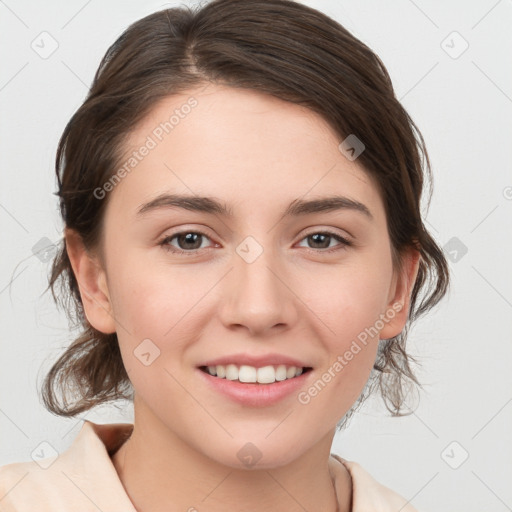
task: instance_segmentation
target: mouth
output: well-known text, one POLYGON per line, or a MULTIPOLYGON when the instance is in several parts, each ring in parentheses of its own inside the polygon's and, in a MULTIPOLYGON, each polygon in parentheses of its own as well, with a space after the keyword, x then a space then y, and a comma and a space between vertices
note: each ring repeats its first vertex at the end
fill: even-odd
POLYGON ((243 383, 264 385, 294 379, 312 370, 312 367, 302 367, 283 365, 269 365, 261 367, 257 367, 246 365, 226 364, 228 365, 200 366, 199 369, 210 376, 221 379, 243 383))

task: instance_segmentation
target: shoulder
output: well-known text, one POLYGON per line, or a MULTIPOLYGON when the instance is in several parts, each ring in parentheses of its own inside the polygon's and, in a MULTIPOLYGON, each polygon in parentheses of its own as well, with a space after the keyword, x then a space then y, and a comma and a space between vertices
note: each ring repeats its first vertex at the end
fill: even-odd
POLYGON ((135 512, 133 507, 125 493, 111 460, 109 453, 118 440, 123 438, 130 426, 126 424, 100 425, 85 421, 81 431, 67 450, 52 457, 43 457, 37 461, 12 463, 0 467, 0 512, 47 512, 61 510, 78 510, 85 512, 102 510, 104 512, 135 512))
POLYGON ((46 511, 48 506, 64 506, 63 496, 69 495, 72 483, 70 480, 65 480, 65 471, 59 473, 56 467, 43 468, 35 462, 21 462, 10 464, 0 467, 0 512, 26 511, 37 509, 46 511))
POLYGON ((352 479, 352 512, 366 512, 370 510, 373 512, 395 512, 399 510, 402 512, 418 512, 406 499, 394 491, 380 483, 359 464, 353 461, 348 461, 335 454, 331 454, 331 457, 346 467, 349 472, 352 479))

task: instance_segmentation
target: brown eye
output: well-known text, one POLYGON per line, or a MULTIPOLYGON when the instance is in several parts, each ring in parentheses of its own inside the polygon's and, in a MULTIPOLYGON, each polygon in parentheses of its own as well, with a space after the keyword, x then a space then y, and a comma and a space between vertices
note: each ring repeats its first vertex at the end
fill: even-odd
POLYGON ((203 243, 204 239, 210 240, 204 233, 191 231, 186 231, 174 234, 163 239, 159 244, 167 250, 179 253, 191 253, 200 249, 204 248, 203 243), (172 244, 174 240, 177 244, 172 244))
POLYGON ((326 250, 322 252, 329 252, 343 249, 351 245, 351 242, 346 239, 338 234, 333 232, 326 231, 322 232, 311 233, 302 239, 307 241, 309 249, 318 249, 321 251, 326 250), (339 242, 333 244, 331 242, 339 242))

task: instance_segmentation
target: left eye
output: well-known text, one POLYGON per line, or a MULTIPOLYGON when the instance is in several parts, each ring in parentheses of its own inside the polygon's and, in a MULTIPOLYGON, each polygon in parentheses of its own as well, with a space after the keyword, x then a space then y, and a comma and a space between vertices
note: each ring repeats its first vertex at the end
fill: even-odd
POLYGON ((313 243, 313 245, 317 245, 317 247, 313 247, 313 249, 330 249, 332 247, 329 242, 337 241, 338 243, 333 250, 343 249, 344 248, 351 245, 350 241, 337 234, 328 231, 326 232, 319 232, 308 234, 303 240, 309 241, 313 243), (326 241, 327 245, 325 246, 326 241))

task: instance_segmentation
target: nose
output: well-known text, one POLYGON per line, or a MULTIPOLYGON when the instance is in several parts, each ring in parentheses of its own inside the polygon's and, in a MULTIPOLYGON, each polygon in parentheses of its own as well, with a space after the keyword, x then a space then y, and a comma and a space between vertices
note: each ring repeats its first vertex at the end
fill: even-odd
POLYGON ((289 328, 296 322, 298 315, 296 300, 292 291, 293 286, 289 283, 284 270, 270 250, 264 250, 255 261, 249 262, 235 253, 233 257, 233 268, 224 279, 219 315, 226 328, 233 329, 246 330, 251 336, 268 335, 273 331, 280 332, 289 328))

